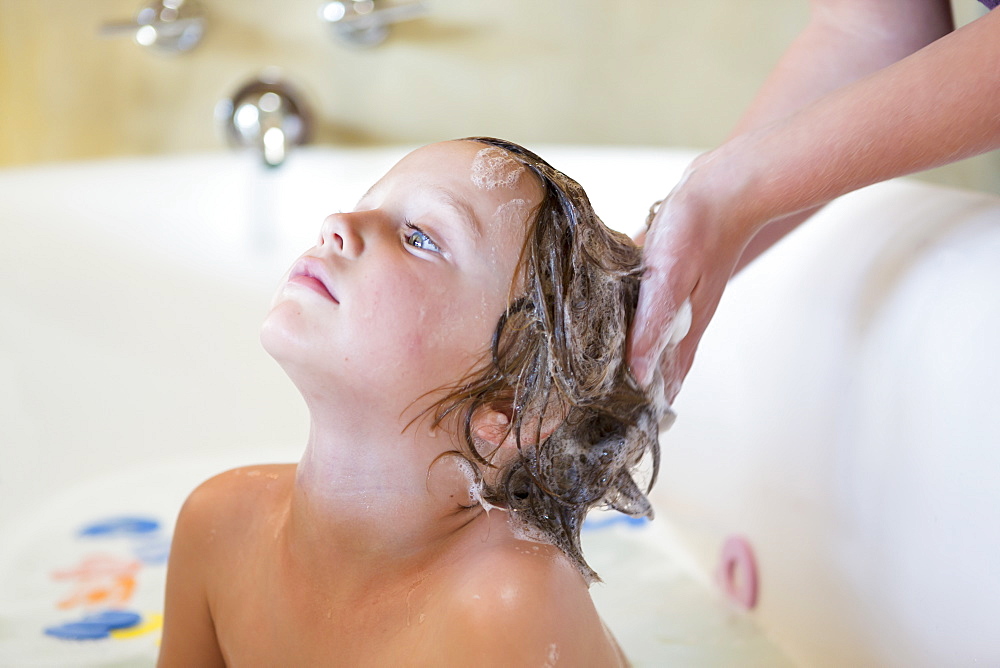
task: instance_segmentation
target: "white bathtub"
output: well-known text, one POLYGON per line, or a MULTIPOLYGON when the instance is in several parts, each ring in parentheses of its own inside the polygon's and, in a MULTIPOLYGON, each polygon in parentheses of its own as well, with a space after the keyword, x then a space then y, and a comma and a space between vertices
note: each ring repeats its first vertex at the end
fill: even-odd
MULTIPOLYGON (((677 407, 681 418, 664 440, 663 474, 653 497, 660 517, 651 525, 599 524, 585 534, 586 553, 607 583, 592 589, 599 608, 637 666, 952 665, 1000 663, 996 630, 1000 583, 989 563, 1000 550, 1000 474, 996 338, 1000 321, 1000 203, 997 199, 903 182, 886 184, 843 199, 736 278, 708 333, 677 407), (760 568, 759 606, 748 614, 727 601, 712 580, 719 547, 733 533, 748 536, 760 568)), ((297 460, 305 438, 306 414, 294 388, 258 345, 257 330, 275 282, 295 256, 312 243, 324 215, 352 204, 406 149, 306 149, 276 172, 264 173, 245 155, 206 155, 105 162, 0 171, 3 241, 0 247, 0 665, 151 665, 156 651, 156 614, 162 610, 163 553, 179 503, 197 482, 232 465, 297 460), (127 607, 145 616, 137 635, 84 642, 50 638, 43 630, 105 607, 127 607)), ((662 196, 693 154, 684 151, 539 147, 539 153, 583 183, 607 223, 630 232, 640 225, 650 202, 662 196)))

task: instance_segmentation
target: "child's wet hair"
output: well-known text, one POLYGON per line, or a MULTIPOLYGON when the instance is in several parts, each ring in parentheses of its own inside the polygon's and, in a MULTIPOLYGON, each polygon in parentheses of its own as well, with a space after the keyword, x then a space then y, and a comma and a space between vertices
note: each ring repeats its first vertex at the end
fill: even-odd
POLYGON ((475 463, 480 474, 480 497, 488 504, 508 509, 524 532, 557 545, 575 562, 589 582, 597 578, 580 551, 580 532, 586 513, 595 506, 608 506, 634 517, 653 516, 646 494, 655 481, 659 463, 658 426, 663 401, 640 387, 630 373, 626 361, 626 336, 636 308, 641 272, 641 250, 625 235, 611 230, 597 217, 582 187, 532 152, 514 143, 485 136, 466 139, 501 149, 537 177, 544 193, 540 204, 530 213, 511 299, 494 332, 489 358, 430 408, 436 426, 450 415, 459 416, 465 456, 475 463), (474 418, 487 408, 508 415, 507 435, 514 434, 518 456, 495 456, 474 433, 474 418), (647 469, 648 483, 643 491, 633 476, 642 461, 647 469))

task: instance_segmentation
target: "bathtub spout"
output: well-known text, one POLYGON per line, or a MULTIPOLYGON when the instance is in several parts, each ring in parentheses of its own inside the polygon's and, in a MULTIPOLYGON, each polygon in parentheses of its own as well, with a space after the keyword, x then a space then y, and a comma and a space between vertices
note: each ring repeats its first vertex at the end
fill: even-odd
POLYGON ((285 162, 292 146, 306 144, 311 131, 311 116, 297 91, 274 71, 268 71, 246 83, 231 97, 220 101, 216 109, 216 116, 231 145, 238 148, 249 148, 259 153, 265 165, 269 167, 277 167, 285 162))
POLYGON ((284 163, 288 151, 287 137, 284 131, 279 127, 275 126, 267 129, 261 136, 261 147, 263 160, 268 167, 277 167, 284 163))

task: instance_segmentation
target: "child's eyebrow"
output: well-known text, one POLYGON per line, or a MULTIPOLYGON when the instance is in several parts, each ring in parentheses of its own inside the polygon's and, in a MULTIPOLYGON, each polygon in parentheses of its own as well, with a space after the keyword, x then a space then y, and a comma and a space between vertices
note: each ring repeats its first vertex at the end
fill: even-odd
POLYGON ((467 222, 469 227, 477 239, 482 236, 482 231, 480 223, 473 209, 468 202, 446 188, 439 186, 430 186, 429 188, 440 201, 447 206, 453 209, 467 222))
MULTIPOLYGON (((472 207, 468 202, 443 186, 435 185, 427 185, 426 187, 438 201, 454 210, 462 219, 466 221, 475 238, 481 238, 482 234, 481 224, 472 207)), ((358 201, 358 205, 378 190, 382 182, 373 185, 358 201)))

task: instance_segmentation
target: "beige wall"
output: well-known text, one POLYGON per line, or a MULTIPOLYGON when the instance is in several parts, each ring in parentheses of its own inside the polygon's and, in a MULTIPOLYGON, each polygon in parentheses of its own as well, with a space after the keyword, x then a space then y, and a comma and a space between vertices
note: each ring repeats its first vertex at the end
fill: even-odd
MULTIPOLYGON (((213 122, 214 103, 265 66, 278 65, 307 92, 321 119, 316 139, 324 143, 416 143, 472 134, 492 134, 531 144, 543 142, 602 143, 707 147, 723 139, 781 52, 806 20, 806 0, 431 0, 432 14, 426 19, 398 26, 385 44, 372 50, 356 51, 334 41, 316 15, 320 0, 202 0, 211 18, 205 42, 190 53, 167 57, 141 48, 127 38, 107 39, 96 36, 101 22, 133 16, 142 0, 0 0, 0 166, 117 155, 218 150, 223 144, 213 122)), ((1000 192, 1000 158, 989 156, 934 172, 934 180, 1000 192)), ((977 10, 973 0, 957 0, 961 20, 971 20, 977 10)))

